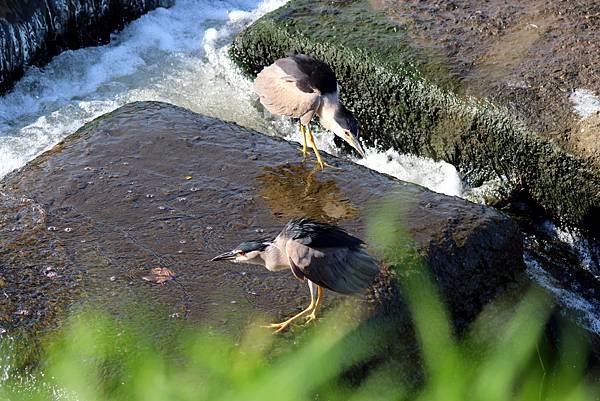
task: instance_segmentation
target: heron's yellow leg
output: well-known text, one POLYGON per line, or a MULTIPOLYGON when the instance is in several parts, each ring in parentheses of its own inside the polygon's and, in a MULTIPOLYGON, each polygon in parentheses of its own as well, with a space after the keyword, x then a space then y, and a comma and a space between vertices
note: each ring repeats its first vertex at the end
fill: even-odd
POLYGON ((302 152, 305 160, 308 155, 307 141, 306 134, 306 130, 305 126, 301 123, 300 124, 300 129, 303 139, 303 147, 302 152))
POLYGON ((310 129, 307 125, 306 129, 308 136, 308 141, 311 147, 312 147, 317 159, 319 165, 320 165, 321 169, 324 169, 325 164, 323 162, 316 144, 314 138, 310 129))
POLYGON ((318 286, 317 289, 317 298, 314 306, 312 310, 308 316, 306 316, 306 324, 307 324, 316 319, 316 312, 317 310, 320 306, 322 302, 324 294, 324 291, 322 287, 318 286))
MULTIPOLYGON (((275 328, 274 333, 278 333, 284 330, 295 320, 309 313, 314 309, 316 304, 314 298, 313 300, 311 296, 311 301, 309 306, 301 312, 297 314, 283 322, 279 323, 274 323, 262 327, 271 328, 275 328)), ((318 297, 317 300, 318 303, 318 297)))

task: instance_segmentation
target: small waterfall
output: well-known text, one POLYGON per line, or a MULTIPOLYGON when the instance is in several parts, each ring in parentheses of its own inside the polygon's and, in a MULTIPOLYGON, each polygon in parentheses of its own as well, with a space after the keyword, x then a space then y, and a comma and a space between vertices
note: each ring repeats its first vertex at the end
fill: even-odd
POLYGON ((166 7, 173 4, 175 0, 6 0, 0 6, 0 93, 10 88, 12 83, 21 76, 27 65, 42 65, 55 55, 64 50, 105 43, 109 40, 111 32, 121 29, 126 23, 157 7, 166 7))

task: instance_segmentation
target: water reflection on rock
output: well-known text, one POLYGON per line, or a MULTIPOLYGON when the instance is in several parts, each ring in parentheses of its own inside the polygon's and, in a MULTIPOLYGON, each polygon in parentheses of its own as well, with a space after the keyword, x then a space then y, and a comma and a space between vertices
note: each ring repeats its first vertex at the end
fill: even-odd
POLYGON ((285 164, 274 167, 265 166, 263 174, 257 177, 259 184, 259 193, 266 202, 275 216, 284 220, 294 217, 304 216, 324 221, 333 222, 349 218, 357 214, 358 210, 344 195, 333 179, 327 178, 326 173, 311 169, 301 162, 297 164, 285 164))

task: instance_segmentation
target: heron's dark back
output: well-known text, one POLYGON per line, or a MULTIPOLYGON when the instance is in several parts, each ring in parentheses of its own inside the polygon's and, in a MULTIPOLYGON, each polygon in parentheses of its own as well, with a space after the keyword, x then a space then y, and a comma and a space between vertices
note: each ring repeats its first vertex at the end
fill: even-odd
MULTIPOLYGON (((289 55, 288 58, 293 60, 298 70, 306 76, 306 81, 302 80, 298 83, 301 85, 307 85, 320 91, 324 95, 337 92, 337 80, 335 74, 329 65, 321 61, 306 55, 300 54, 289 55)), ((293 75, 292 71, 285 71, 293 75)))
POLYGON ((312 248, 340 248, 357 249, 364 245, 362 240, 351 235, 342 229, 333 225, 316 221, 311 219, 302 218, 290 220, 284 229, 284 234, 288 239, 292 239, 312 248))

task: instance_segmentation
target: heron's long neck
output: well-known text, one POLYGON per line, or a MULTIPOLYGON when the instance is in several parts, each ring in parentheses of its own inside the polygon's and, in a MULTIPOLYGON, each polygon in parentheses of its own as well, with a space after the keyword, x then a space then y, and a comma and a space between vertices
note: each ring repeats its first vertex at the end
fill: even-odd
POLYGON ((262 257, 265 263, 266 268, 271 271, 276 271, 283 270, 289 268, 289 264, 287 256, 278 246, 271 246, 263 253, 262 257))
POLYGON ((317 112, 321 125, 328 130, 335 132, 336 125, 338 125, 334 118, 336 110, 340 107, 340 105, 337 92, 330 94, 322 96, 322 102, 317 112))

